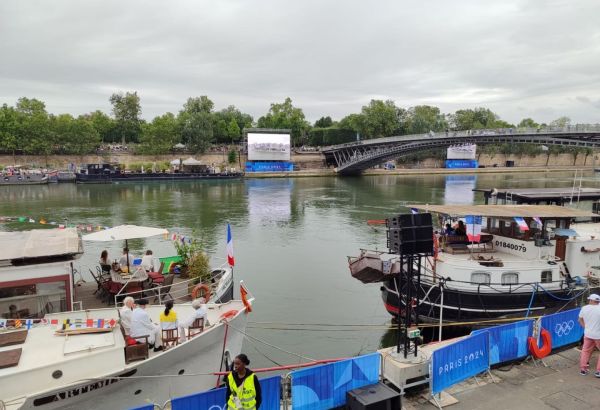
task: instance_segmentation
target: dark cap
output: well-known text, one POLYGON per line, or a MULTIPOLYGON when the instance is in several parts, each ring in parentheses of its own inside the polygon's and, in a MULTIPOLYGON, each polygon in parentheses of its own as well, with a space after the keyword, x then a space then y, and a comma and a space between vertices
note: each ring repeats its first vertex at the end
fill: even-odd
POLYGON ((136 304, 139 305, 147 305, 148 303, 149 302, 145 299, 140 299, 136 301, 136 304))

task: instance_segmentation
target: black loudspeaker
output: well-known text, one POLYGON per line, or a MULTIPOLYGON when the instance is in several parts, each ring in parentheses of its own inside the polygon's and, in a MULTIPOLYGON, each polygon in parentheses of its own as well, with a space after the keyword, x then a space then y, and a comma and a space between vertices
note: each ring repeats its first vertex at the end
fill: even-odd
POLYGON ((388 247, 391 253, 397 253, 402 255, 419 254, 429 254, 433 253, 433 230, 431 213, 423 213, 421 214, 403 214, 387 219, 387 241, 388 247))
POLYGON ((352 390, 347 393, 346 405, 346 409, 353 410, 394 410, 401 409, 401 397, 398 392, 383 384, 379 383, 352 390))

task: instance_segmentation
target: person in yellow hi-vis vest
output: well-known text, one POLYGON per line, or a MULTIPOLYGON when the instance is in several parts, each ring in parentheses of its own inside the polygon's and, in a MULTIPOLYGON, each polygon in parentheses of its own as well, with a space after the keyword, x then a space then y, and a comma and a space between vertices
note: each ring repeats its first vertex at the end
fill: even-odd
POLYGON ((226 378, 226 382, 227 390, 226 394, 228 410, 250 410, 259 409, 262 401, 261 389, 259 381, 253 372, 246 367, 251 363, 245 354, 240 354, 233 360, 234 370, 229 373, 226 378))

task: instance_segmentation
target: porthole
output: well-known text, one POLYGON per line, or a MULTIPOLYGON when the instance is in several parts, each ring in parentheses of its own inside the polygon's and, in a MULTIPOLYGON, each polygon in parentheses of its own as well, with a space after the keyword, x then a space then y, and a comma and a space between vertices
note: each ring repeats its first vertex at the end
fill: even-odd
POLYGON ((186 370, 183 369, 179 370, 178 375, 183 375, 185 371, 186 370))
POLYGON ((61 377, 62 377, 63 373, 61 370, 57 370, 53 372, 52 375, 53 378, 58 379, 61 377))
POLYGON ((134 394, 135 395, 139 395, 142 391, 143 390, 139 389, 135 391, 134 394))

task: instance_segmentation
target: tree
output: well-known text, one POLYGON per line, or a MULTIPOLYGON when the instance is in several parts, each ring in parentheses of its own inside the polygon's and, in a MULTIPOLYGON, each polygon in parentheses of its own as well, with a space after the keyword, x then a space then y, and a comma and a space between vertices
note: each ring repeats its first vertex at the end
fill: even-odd
POLYGON ((232 142, 239 141, 241 137, 241 132, 240 128, 235 120, 235 119, 232 118, 227 127, 228 135, 232 142))
POLYGON ((525 118, 521 120, 517 126, 519 128, 538 128, 539 126, 540 125, 533 120, 534 119, 529 118, 525 118))
POLYGON ((115 121, 106 114, 99 110, 90 113, 85 115, 85 118, 90 121, 90 122, 100 137, 102 142, 117 142, 113 140, 113 136, 115 132, 115 121))
POLYGON ((215 140, 220 143, 237 142, 241 139, 241 132, 244 128, 248 128, 252 126, 253 118, 248 114, 243 113, 233 105, 231 105, 226 108, 214 113, 214 115, 217 120, 217 124, 220 124, 220 119, 224 121, 226 125, 226 132, 221 133, 221 125, 217 125, 217 129, 215 132, 215 140), (232 119, 236 122, 239 130, 236 137, 232 137, 232 133, 229 133, 232 119))
POLYGON ((459 110, 449 116, 449 122, 453 129, 458 130, 463 130, 486 129, 496 128, 496 121, 500 119, 495 113, 488 109, 480 107, 473 109, 469 109, 459 110))
POLYGON ((66 147, 68 152, 80 156, 94 151, 99 145, 101 141, 100 135, 93 125, 94 124, 83 115, 72 121, 70 127, 69 138, 66 142, 66 147))
POLYGON ((564 128, 569 126, 571 122, 571 118, 564 116, 562 116, 552 121, 550 124, 551 127, 564 128))
POLYGON ((116 121, 116 131, 121 140, 122 144, 126 144, 128 142, 137 142, 141 133, 141 123, 140 119, 141 111, 140 99, 136 92, 129 92, 125 93, 113 93, 109 99, 113 107, 112 111, 116 121))
POLYGON ((18 134, 17 143, 26 153, 45 155, 47 164, 47 156, 52 153, 55 147, 55 133, 51 132, 48 113, 46 112, 45 105, 42 101, 35 99, 30 99, 23 97, 18 100, 16 107, 19 116, 18 134))
POLYGON ((310 126, 306 120, 302 109, 294 107, 291 100, 288 96, 282 104, 272 103, 269 112, 265 115, 259 118, 258 123, 258 127, 264 128, 283 129, 290 129, 293 143, 300 144, 304 142, 305 134, 310 126))
POLYGON ((320 119, 315 122, 314 127, 317 128, 327 128, 332 126, 333 125, 333 121, 330 116, 326 116, 328 117, 321 117, 320 119))
POLYGON ((237 153, 234 148, 228 151, 228 163, 231 164, 235 164, 237 160, 237 153))
POLYGON ((15 162, 14 157, 16 148, 18 148, 17 143, 19 122, 18 113, 13 107, 9 107, 7 104, 3 104, 0 108, 0 151, 8 152, 13 155, 13 163, 15 162))
POLYGON ((357 133, 364 133, 365 127, 365 119, 364 115, 360 114, 351 114, 341 119, 338 125, 340 129, 351 130, 357 133))
POLYGON ((382 101, 384 100, 371 100, 369 104, 362 107, 361 113, 362 117, 362 121, 359 120, 357 125, 360 133, 369 138, 387 137, 399 132, 400 128, 400 117, 403 113, 403 110, 399 109, 392 100, 382 101))
POLYGON ((434 131, 437 132, 446 130, 448 127, 445 117, 440 111, 438 107, 424 105, 412 107, 407 112, 406 110, 403 120, 406 129, 409 134, 419 134, 426 133, 430 131, 434 131))
POLYGON ((191 150, 196 153, 203 153, 208 149, 214 140, 215 119, 212 114, 214 103, 206 96, 192 98, 188 98, 179 114, 178 120, 180 125, 183 138, 191 150))
POLYGON ((168 112, 160 116, 155 117, 151 123, 145 124, 142 128, 142 134, 140 140, 139 152, 144 154, 157 155, 168 153, 177 142, 180 136, 177 119, 172 113, 168 112))

